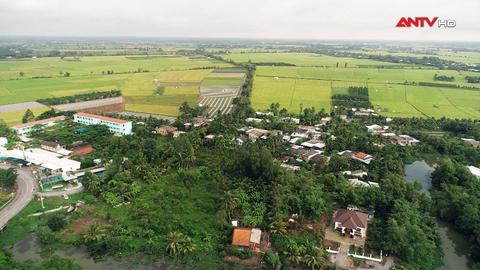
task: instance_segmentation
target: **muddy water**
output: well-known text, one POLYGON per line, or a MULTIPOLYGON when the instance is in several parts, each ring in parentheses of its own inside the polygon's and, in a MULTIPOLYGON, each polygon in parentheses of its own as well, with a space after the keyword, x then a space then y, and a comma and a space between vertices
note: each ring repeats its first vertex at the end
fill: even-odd
MULTIPOLYGON (((67 257, 73 260, 83 268, 81 269, 90 270, 101 270, 110 269, 121 270, 146 269, 146 267, 141 267, 137 265, 130 265, 109 259, 103 261, 95 262, 88 254, 85 248, 74 247, 64 250, 58 250, 54 253, 63 257, 67 257)), ((34 234, 30 234, 27 238, 19 242, 14 246, 12 251, 16 260, 21 262, 29 260, 33 261, 35 263, 39 263, 42 257, 40 256, 41 249, 34 234)))
MULTIPOLYGON (((435 270, 468 270, 471 263, 465 255, 468 251, 468 243, 464 236, 455 231, 449 224, 437 220, 438 230, 442 243, 442 249, 444 254, 443 263, 444 265, 435 270)), ((405 166, 405 179, 408 181, 419 181, 422 185, 422 190, 428 194, 431 187, 431 174, 434 170, 434 167, 430 166, 424 161, 416 161, 413 163, 405 166)))

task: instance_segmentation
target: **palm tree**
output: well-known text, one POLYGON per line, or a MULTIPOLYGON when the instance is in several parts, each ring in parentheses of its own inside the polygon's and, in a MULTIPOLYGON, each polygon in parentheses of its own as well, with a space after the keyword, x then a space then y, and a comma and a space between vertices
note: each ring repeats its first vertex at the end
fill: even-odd
POLYGON ((310 254, 306 254, 304 257, 304 262, 306 266, 310 269, 314 270, 315 269, 320 269, 322 265, 322 264, 318 259, 318 257, 310 254))
POLYGON ((167 237, 169 243, 167 246, 167 252, 172 256, 176 256, 176 254, 178 254, 181 248, 181 244, 184 240, 184 236, 185 237, 182 233, 174 231, 175 232, 170 232, 167 237))
POLYGON ((272 235, 285 235, 287 231, 286 232, 286 227, 284 222, 281 220, 276 220, 269 224, 269 230, 272 235))
POLYGON ((230 220, 232 215, 236 208, 238 208, 240 204, 240 200, 237 195, 233 192, 229 190, 229 191, 224 192, 223 201, 223 205, 224 209, 226 212, 229 220, 230 220))
POLYGON ((182 233, 174 231, 175 232, 170 232, 167 237, 169 243, 167 246, 167 251, 171 256, 175 256, 178 254, 183 254, 190 253, 196 250, 196 244, 193 243, 191 238, 187 236, 182 233))
POLYGON ((99 241, 105 238, 107 234, 107 232, 109 228, 107 225, 100 225, 96 223, 95 223, 91 225, 87 231, 83 236, 84 241, 86 242, 99 241))

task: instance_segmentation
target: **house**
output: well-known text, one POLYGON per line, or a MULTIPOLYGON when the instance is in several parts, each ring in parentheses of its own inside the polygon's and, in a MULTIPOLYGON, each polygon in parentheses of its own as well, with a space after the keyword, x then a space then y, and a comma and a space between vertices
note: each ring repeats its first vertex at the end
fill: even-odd
POLYGON ((238 227, 234 229, 232 240, 232 245, 235 246, 246 247, 254 249, 260 245, 262 232, 260 229, 254 228, 242 228, 238 227))
POLYGON ((377 115, 373 109, 367 109, 363 108, 355 109, 357 108, 352 108, 352 112, 353 111, 355 116, 377 116, 377 115))
POLYGON ((273 112, 269 111, 256 111, 256 115, 259 116, 272 116, 274 115, 273 112))
POLYGON ((361 207, 354 205, 351 204, 347 206, 347 210, 356 211, 364 213, 368 215, 368 221, 370 221, 374 218, 375 210, 368 208, 361 207))
POLYGON ((349 150, 346 150, 336 153, 340 156, 347 158, 353 158, 351 157, 355 154, 351 151, 349 150))
POLYGON ((65 116, 56 116, 58 117, 54 117, 40 120, 21 124, 16 125, 12 127, 13 130, 17 132, 18 135, 24 135, 30 132, 36 128, 43 128, 52 126, 61 121, 65 120, 65 116))
POLYGON ((301 155, 303 161, 307 162, 313 159, 321 156, 323 152, 318 150, 308 150, 302 149, 304 150, 302 154, 301 155))
POLYGON ((321 118, 320 122, 320 126, 321 125, 323 126, 328 124, 333 118, 331 117, 323 117, 325 118, 321 118))
POLYGON ((475 148, 480 148, 480 141, 479 141, 473 139, 461 138, 462 142, 467 145, 469 145, 475 148))
POLYGON ((74 114, 74 122, 86 125, 103 125, 107 127, 113 133, 118 136, 127 135, 132 134, 132 122, 126 120, 103 116, 87 113, 81 112, 74 114))
POLYGON ((173 135, 173 137, 178 137, 179 133, 177 128, 170 125, 163 125, 156 128, 155 127, 155 132, 160 135, 162 136, 173 135))
POLYGON ((389 127, 387 126, 382 126, 375 124, 374 125, 366 126, 367 130, 367 132, 373 135, 378 135, 383 133, 387 131, 389 127))
POLYGON ((473 166, 467 166, 467 167, 472 174, 478 178, 480 178, 480 168, 473 166))
POLYGON ((367 172, 365 172, 361 170, 357 170, 353 171, 343 171, 342 174, 344 175, 353 176, 361 178, 363 178, 363 177, 368 175, 367 172))
POLYGON ((204 137, 206 140, 212 140, 216 138, 216 135, 212 134, 209 134, 204 137))
POLYGON ((408 135, 399 135, 397 136, 392 136, 388 137, 391 143, 403 146, 410 146, 420 142, 420 141, 408 135))
POLYGON ((362 238, 366 237, 368 225, 368 215, 365 213, 359 211, 355 211, 346 209, 339 209, 335 211, 333 216, 334 224, 334 229, 338 231, 345 236, 349 236, 352 238, 358 237, 362 237, 362 238))
POLYGON ((281 121, 287 122, 291 122, 295 124, 299 124, 300 123, 300 119, 299 118, 289 117, 285 117, 281 119, 283 120, 281 121))
POLYGON ((193 126, 195 128, 201 127, 207 125, 214 120, 210 118, 198 118, 194 121, 193 126))
POLYGON ((261 123, 265 120, 258 118, 251 118, 251 117, 244 120, 248 123, 261 123))
POLYGON ((370 155, 362 152, 357 152, 353 154, 352 159, 357 160, 365 164, 369 164, 373 159, 373 156, 370 155))
POLYGON ((247 129, 246 133, 250 139, 254 142, 259 138, 266 139, 267 137, 270 133, 270 131, 262 129, 253 128, 248 130, 247 129))
POLYGON ((326 146, 324 142, 320 140, 318 140, 313 139, 302 143, 301 145, 308 148, 312 148, 321 149, 325 147, 326 146))
POLYGON ((294 165, 292 165, 283 163, 281 164, 280 165, 280 166, 288 170, 296 171, 301 169, 299 168, 301 167, 294 165))
POLYGON ((239 136, 241 137, 236 138, 236 143, 239 145, 244 145, 242 144, 248 140, 248 137, 244 135, 239 136))
POLYGON ((0 137, 0 147, 5 147, 8 143, 8 139, 5 137, 0 137))
POLYGON ((43 141, 41 144, 41 149, 48 150, 46 151, 56 152, 62 149, 63 149, 58 143, 54 142, 47 141, 43 141))
POLYGON ((348 179, 348 183, 349 182, 351 186, 358 187, 370 187, 369 183, 364 181, 362 181, 356 178, 351 178, 353 179, 348 179))

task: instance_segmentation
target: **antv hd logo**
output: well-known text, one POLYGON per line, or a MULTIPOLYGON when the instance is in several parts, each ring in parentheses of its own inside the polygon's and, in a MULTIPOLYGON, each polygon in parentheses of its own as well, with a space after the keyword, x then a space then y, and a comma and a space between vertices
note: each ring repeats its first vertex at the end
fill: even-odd
POLYGON ((437 27, 440 28, 452 28, 456 27, 456 21, 451 19, 445 19, 443 20, 438 17, 429 18, 427 17, 402 17, 398 22, 395 27, 409 27, 407 28, 416 27, 422 27, 420 28, 429 27, 433 27, 437 22, 437 27))

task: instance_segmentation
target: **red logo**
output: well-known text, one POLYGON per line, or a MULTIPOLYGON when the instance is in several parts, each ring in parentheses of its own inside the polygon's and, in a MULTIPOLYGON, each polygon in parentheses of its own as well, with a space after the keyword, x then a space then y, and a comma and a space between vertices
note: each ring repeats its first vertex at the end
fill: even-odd
POLYGON ((430 27, 432 27, 438 19, 440 17, 434 17, 431 19, 427 17, 417 17, 413 18, 409 17, 402 17, 398 22, 395 27, 413 27, 411 26, 418 27, 424 27, 427 25, 430 27))

